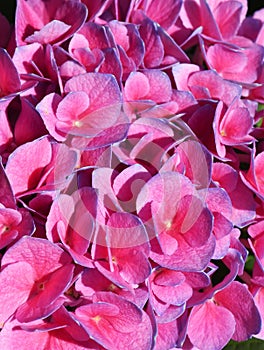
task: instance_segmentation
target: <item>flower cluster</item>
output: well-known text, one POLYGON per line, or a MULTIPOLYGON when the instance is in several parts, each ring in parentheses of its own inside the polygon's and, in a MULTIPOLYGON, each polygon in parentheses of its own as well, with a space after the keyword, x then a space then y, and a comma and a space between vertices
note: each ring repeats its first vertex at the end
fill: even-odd
POLYGON ((29 349, 106 350, 161 350, 178 349, 221 350, 231 340, 242 341, 254 336, 264 340, 264 111, 261 107, 264 102, 264 9, 247 18, 247 0, 228 1, 200 0, 95 0, 18 0, 14 27, 0 13, 0 247, 1 251, 0 296, 0 341, 2 350, 29 349))

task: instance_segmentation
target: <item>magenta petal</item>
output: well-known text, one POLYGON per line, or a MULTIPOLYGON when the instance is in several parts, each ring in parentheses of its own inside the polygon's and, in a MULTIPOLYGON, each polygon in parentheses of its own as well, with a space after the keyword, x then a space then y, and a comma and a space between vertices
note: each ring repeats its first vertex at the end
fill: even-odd
POLYGON ((2 259, 2 267, 7 265, 25 261, 30 264, 34 267, 35 273, 36 278, 41 279, 43 276, 48 274, 59 268, 64 264, 69 264, 71 260, 70 256, 58 246, 46 240, 38 238, 28 237, 23 237, 6 252, 2 259))
POLYGON ((243 7, 241 3, 237 1, 233 2, 225 1, 227 2, 221 2, 216 8, 214 12, 214 15, 219 28, 223 38, 227 40, 236 34, 237 31, 240 24, 240 18, 243 7))
POLYGON ((1 76, 0 85, 0 98, 2 97, 10 94, 19 91, 21 87, 20 80, 17 70, 11 58, 5 49, 1 48, 0 49, 0 72, 1 76))
POLYGON ((17 121, 15 125, 14 134, 15 140, 17 145, 20 145, 24 143, 32 141, 48 133, 40 116, 34 107, 25 99, 21 97, 21 111, 17 121))
POLYGON ((81 322, 93 338, 104 346, 104 347, 119 350, 127 348, 134 350, 138 349, 147 350, 149 349, 152 341, 152 329, 150 321, 146 313, 142 311, 134 304, 121 297, 109 292, 100 292, 95 294, 94 303, 77 308, 76 312, 76 316, 81 322), (137 332, 137 336, 135 339, 135 332, 137 332))
POLYGON ((233 340, 237 341, 241 341, 246 340, 251 336, 260 332, 261 320, 257 307, 256 307, 252 296, 245 285, 235 281, 230 284, 230 285, 218 292, 215 296, 215 300, 221 305, 230 311, 234 316, 236 324, 235 331, 232 337, 233 340), (236 298, 230 298, 230 295, 236 295, 236 298))
MULTIPOLYGON (((81 27, 84 23, 88 14, 88 12, 86 6, 81 2, 69 0, 66 2, 62 2, 61 6, 56 8, 56 10, 55 19, 56 19, 63 22, 71 27, 67 32, 67 33, 63 35, 58 38, 58 41, 64 41, 70 37, 81 28, 81 27)), ((51 18, 52 20, 52 15, 51 18)))
POLYGON ((19 0, 17 5, 16 18, 16 39, 18 45, 25 45, 28 37, 31 43, 34 39, 38 39, 34 41, 55 43, 63 42, 75 33, 81 26, 84 22, 87 16, 87 9, 84 4, 77 1, 70 0, 66 2, 61 0, 47 1, 44 3, 38 3, 34 0, 27 1, 27 2, 19 0), (36 34, 32 33, 39 30, 41 31, 36 34))
POLYGON ((4 48, 5 46, 6 48, 10 39, 12 28, 11 24, 9 22, 6 17, 2 14, 0 14, 0 21, 1 25, 0 26, 1 30, 0 47, 4 48))
POLYGON ((221 350, 228 342, 231 338, 235 330, 235 321, 234 317, 230 311, 225 308, 221 306, 217 306, 213 301, 208 301, 201 305, 195 306, 192 310, 189 319, 187 333, 193 345, 200 349, 215 350, 221 350))
POLYGON ((18 321, 23 322, 27 322, 41 318, 47 317, 51 314, 63 304, 64 300, 57 300, 58 298, 67 288, 72 279, 74 266, 69 264, 64 266, 53 272, 47 280, 43 281, 43 289, 36 291, 37 294, 32 296, 32 298, 30 294, 27 301, 18 308, 16 312, 16 317, 18 321))

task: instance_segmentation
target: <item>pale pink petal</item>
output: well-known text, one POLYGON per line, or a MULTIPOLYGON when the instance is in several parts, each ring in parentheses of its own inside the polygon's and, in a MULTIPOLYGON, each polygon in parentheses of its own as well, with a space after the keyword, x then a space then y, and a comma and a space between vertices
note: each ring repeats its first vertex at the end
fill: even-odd
POLYGON ((126 98, 126 100, 138 100, 143 99, 148 95, 150 88, 150 86, 148 78, 143 73, 139 72, 132 72, 127 79, 125 84, 124 91, 126 98))

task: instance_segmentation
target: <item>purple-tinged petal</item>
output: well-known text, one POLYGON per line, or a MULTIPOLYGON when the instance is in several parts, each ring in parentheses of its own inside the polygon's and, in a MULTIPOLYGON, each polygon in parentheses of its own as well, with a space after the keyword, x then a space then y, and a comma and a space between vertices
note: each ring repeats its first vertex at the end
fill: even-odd
POLYGON ((63 0, 47 1, 44 3, 39 3, 34 0, 26 1, 20 0, 17 5, 16 18, 16 39, 18 45, 25 45, 28 37, 31 43, 33 39, 37 39, 36 41, 47 43, 47 42, 56 43, 61 43, 70 37, 82 26, 86 19, 87 15, 87 9, 85 5, 77 1, 70 0, 66 2, 61 1, 63 0), (37 34, 33 34, 39 30, 41 31, 37 34))
POLYGON ((136 24, 140 24, 139 31, 140 35, 143 40, 145 45, 144 66, 147 68, 153 68, 158 67, 161 63, 163 59, 164 55, 164 50, 162 42, 157 30, 157 25, 152 20, 148 18, 141 12, 136 12, 133 16, 133 20, 136 24))
POLYGON ((6 207, 9 208, 16 209, 16 205, 15 198, 13 193, 12 188, 5 172, 5 171, 1 161, 0 164, 0 203, 6 207))

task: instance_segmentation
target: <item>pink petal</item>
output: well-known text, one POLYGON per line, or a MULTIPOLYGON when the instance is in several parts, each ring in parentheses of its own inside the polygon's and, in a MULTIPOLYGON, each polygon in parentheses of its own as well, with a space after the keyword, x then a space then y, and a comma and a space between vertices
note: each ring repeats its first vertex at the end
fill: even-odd
POLYGON ((246 137, 249 133, 250 132, 253 125, 253 118, 251 117, 247 108, 243 108, 239 107, 241 108, 236 108, 231 111, 225 115, 220 125, 222 125, 220 127, 225 137, 229 138, 238 139, 238 141, 246 137), (239 118, 240 122, 240 123, 237 122, 237 118, 239 118))
POLYGON ((9 157, 6 167, 6 173, 8 177, 13 190, 16 195, 20 194, 27 191, 31 189, 35 189, 41 177, 43 169, 48 165, 51 160, 51 145, 47 137, 44 137, 22 145, 15 150, 9 157))
POLYGON ((39 103, 36 107, 37 110, 40 114, 47 129, 51 135, 52 136, 58 141, 65 141, 66 137, 65 133, 58 130, 57 131, 56 124, 57 120, 56 115, 56 111, 62 99, 60 95, 53 93, 44 97, 39 103))
POLYGON ((80 116, 82 124, 80 130, 81 133, 83 128, 83 133, 87 136, 96 134, 107 128, 111 127, 118 122, 121 109, 121 97, 119 87, 115 78, 111 74, 95 73, 87 73, 72 78, 68 80, 65 86, 65 91, 67 92, 82 91, 86 93, 90 100, 90 105, 80 116))
POLYGON ((182 90, 184 91, 189 90, 188 85, 188 79, 191 73, 200 71, 199 66, 193 64, 189 64, 184 63, 180 64, 177 64, 172 67, 172 71, 175 82, 177 86, 177 89, 181 91, 182 90))
POLYGON ((159 273, 159 270, 156 271, 158 272, 151 285, 152 292, 162 301, 165 303, 174 305, 179 306, 186 302, 192 295, 192 289, 185 281, 184 275, 180 272, 172 271, 168 270, 164 270, 159 273))
POLYGON ((182 20, 185 27, 194 29, 200 26, 204 27, 203 28, 203 34, 212 38, 220 40, 221 36, 216 23, 214 17, 208 4, 208 3, 203 0, 198 2, 194 1, 188 1, 184 2, 182 7, 180 16, 182 20))
POLYGON ((138 217, 130 213, 120 212, 116 212, 111 215, 107 223, 108 237, 107 241, 109 242, 109 248, 129 248, 136 247, 148 242, 147 234, 144 226, 138 217))
POLYGON ((214 16, 219 28, 223 38, 227 40, 236 34, 240 24, 240 18, 243 7, 241 3, 237 1, 236 1, 232 3, 228 1, 220 3, 219 3, 214 12, 214 16))
POLYGON ((0 298, 1 302, 0 317, 0 323, 4 324, 7 320, 16 310, 19 306, 25 302, 30 294, 31 289, 34 283, 36 276, 33 267, 27 261, 22 261, 15 264, 12 264, 3 269, 0 274, 0 279, 1 293, 0 298))
POLYGON ((1 344, 3 350, 14 349, 18 348, 22 350, 27 350, 29 346, 33 350, 59 349, 72 350, 102 350, 103 348, 98 344, 91 340, 82 327, 72 318, 68 312, 66 312, 63 307, 57 311, 48 319, 37 324, 34 322, 30 328, 30 323, 26 324, 22 324, 14 320, 7 323, 1 332, 0 338, 1 344))
POLYGON ((16 317, 18 321, 23 322, 27 322, 46 317, 50 315, 62 305, 64 301, 63 299, 59 300, 58 299, 61 294, 66 291, 72 279, 73 275, 74 265, 67 264, 53 272, 50 277, 44 277, 43 282, 36 282, 35 285, 43 284, 43 288, 37 289, 33 292, 25 303, 18 307, 16 313, 16 317), (34 296, 34 292, 36 293, 34 296))
POLYGON ((152 1, 148 1, 146 12, 147 16, 151 18, 154 21, 159 23, 164 29, 168 29, 171 25, 173 25, 177 18, 182 4, 182 0, 171 0, 165 3, 163 1, 159 0, 156 0, 152 1))
POLYGON ((146 70, 142 72, 147 76, 147 77, 149 81, 150 87, 149 93, 147 95, 147 99, 151 99, 157 103, 161 103, 170 101, 172 93, 171 83, 169 77, 165 73, 158 70, 146 70))
POLYGON ((147 77, 143 73, 139 72, 132 72, 127 79, 125 84, 124 91, 126 98, 126 100, 132 100, 130 101, 144 99, 144 97, 148 95, 150 88, 149 81, 147 77))
POLYGON ((91 112, 97 109, 115 104, 117 104, 121 102, 120 90, 116 80, 112 75, 100 73, 87 73, 72 78, 66 83, 65 88, 65 92, 83 91, 87 94, 90 100, 90 106, 89 111, 91 112))
POLYGON ((234 281, 225 288, 218 292, 214 297, 217 303, 218 303, 224 307, 232 313, 235 319, 236 324, 234 333, 232 339, 236 341, 241 341, 246 340, 254 334, 256 334, 260 331, 261 321, 260 316, 258 310, 255 305, 252 296, 245 285, 238 282, 234 281), (236 295, 236 298, 230 298, 230 295, 236 295))
POLYGON ((192 272, 199 271, 205 268, 208 264, 213 255, 215 248, 215 239, 212 234, 208 240, 205 244, 199 247, 192 247, 185 241, 183 237, 179 235, 177 239, 178 243, 178 249, 171 255, 167 255, 163 253, 157 245, 158 244, 152 245, 152 249, 150 253, 150 258, 158 264, 163 267, 174 269, 179 271, 183 271, 192 272))
POLYGON ((73 124, 70 126, 74 126, 74 122, 79 119, 78 118, 89 106, 89 98, 85 92, 80 91, 76 92, 70 92, 59 104, 56 113, 57 119, 60 121, 70 122, 73 124))
POLYGON ((257 292, 254 297, 254 300, 257 307, 259 311, 262 318, 262 326, 260 331, 256 336, 256 338, 264 339, 264 327, 263 323, 264 307, 264 289, 262 286, 257 292))
POLYGON ((123 249, 125 250, 119 249, 121 250, 112 250, 112 258, 116 259, 116 263, 117 263, 120 270, 120 276, 127 282, 132 284, 136 284, 143 283, 151 273, 151 266, 148 260, 148 256, 145 255, 143 251, 139 250, 131 249, 123 249))
POLYGON ((234 317, 230 311, 225 308, 221 306, 216 305, 213 301, 208 301, 201 305, 194 307, 191 312, 189 319, 188 327, 187 332, 192 344, 200 349, 215 350, 221 350, 228 342, 231 338, 235 330, 235 321, 234 317))
POLYGON ((256 203, 252 191, 243 184, 240 178, 235 190, 229 193, 229 196, 231 200, 233 208, 232 219, 231 221, 237 226, 242 227, 246 224, 254 219, 255 215, 256 207, 256 203))
POLYGON ((222 79, 217 73, 211 70, 196 72, 189 76, 188 85, 191 91, 193 91, 193 87, 203 87, 208 89, 211 97, 221 100, 228 105, 233 101, 235 97, 239 96, 241 93, 241 87, 238 85, 222 79))
POLYGON ((215 44, 208 49, 207 56, 208 60, 212 66, 223 78, 240 82, 245 83, 252 83, 256 81, 258 75, 258 71, 261 65, 263 59, 264 51, 262 47, 253 45, 249 47, 238 50, 229 47, 221 44, 215 44))
POLYGON ((14 265, 16 263, 25 261, 30 264, 34 270, 36 279, 39 279, 48 274, 59 268, 64 264, 68 264, 71 263, 71 259, 69 255, 56 245, 44 239, 29 237, 23 237, 6 252, 2 259, 2 267, 10 264, 14 265))
POLYGON ((152 341, 152 328, 148 316, 132 303, 110 292, 98 292, 94 298, 94 304, 92 304, 80 307, 76 310, 76 316, 82 323, 87 330, 89 334, 106 348, 124 349, 128 347, 132 350, 140 349, 145 350, 149 349, 152 341), (135 332, 137 333, 137 337, 135 339, 135 332))

